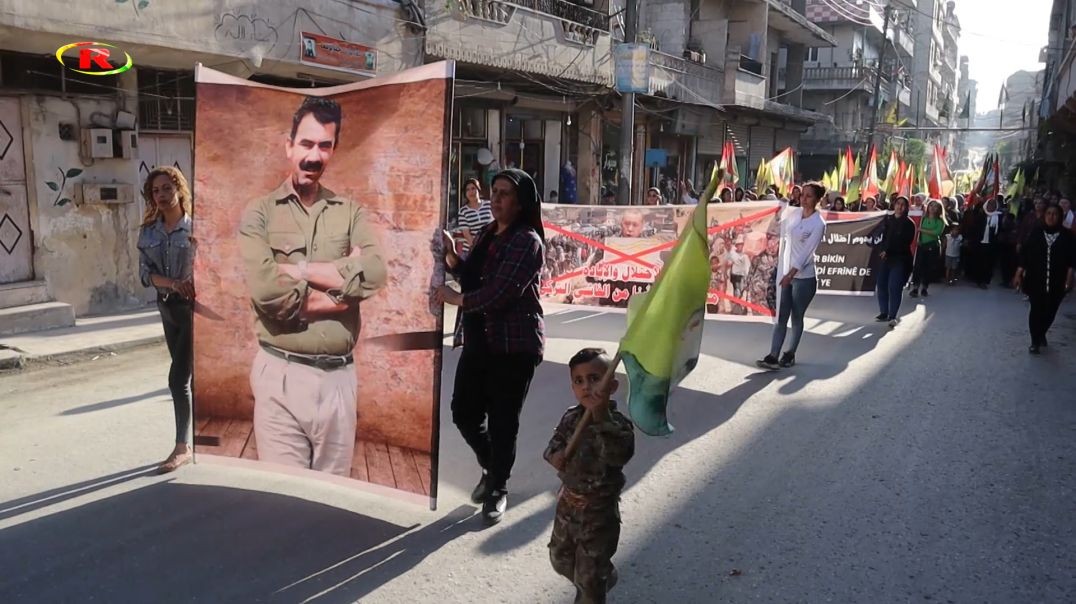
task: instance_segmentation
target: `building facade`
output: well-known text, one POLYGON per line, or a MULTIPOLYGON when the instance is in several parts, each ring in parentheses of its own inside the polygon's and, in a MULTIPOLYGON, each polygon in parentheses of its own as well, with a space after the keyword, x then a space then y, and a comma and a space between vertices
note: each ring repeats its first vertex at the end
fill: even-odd
MULTIPOLYGON (((914 23, 915 55, 911 93, 914 110, 911 124, 924 128, 947 128, 952 127, 958 114, 959 54, 960 25, 955 12, 956 4, 953 0, 920 0, 913 14, 914 23)), ((924 130, 916 133, 917 137, 952 149, 955 138, 954 132, 924 130)))
POLYGON ((1048 45, 1043 51, 1042 57, 1046 65, 1043 74, 1042 94, 1037 114, 1044 122, 1043 135, 1036 145, 1035 167, 1039 183, 1060 191, 1071 199, 1076 193, 1076 0, 1054 0, 1050 18, 1048 45))
POLYGON ((809 0, 807 7, 807 16, 836 39, 838 46, 831 48, 812 48, 808 53, 803 85, 805 106, 830 117, 832 121, 817 124, 807 132, 801 145, 801 165, 807 177, 818 177, 833 166, 837 154, 847 147, 860 150, 868 144, 872 118, 876 121, 879 143, 894 135, 891 124, 908 117, 911 110, 911 67, 913 63, 915 46, 907 25, 912 5, 892 3, 888 26, 885 19, 885 9, 875 4, 834 3, 827 0, 809 0), (880 93, 876 106, 874 92, 876 85, 880 93), (883 45, 886 49, 883 61, 883 45))

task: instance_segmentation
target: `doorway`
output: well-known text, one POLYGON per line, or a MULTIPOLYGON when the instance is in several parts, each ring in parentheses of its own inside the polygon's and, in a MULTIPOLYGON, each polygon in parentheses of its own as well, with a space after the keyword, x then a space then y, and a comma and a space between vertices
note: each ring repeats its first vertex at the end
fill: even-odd
POLYGON ((0 284, 33 280, 33 255, 22 132, 21 114, 19 98, 0 97, 0 284))

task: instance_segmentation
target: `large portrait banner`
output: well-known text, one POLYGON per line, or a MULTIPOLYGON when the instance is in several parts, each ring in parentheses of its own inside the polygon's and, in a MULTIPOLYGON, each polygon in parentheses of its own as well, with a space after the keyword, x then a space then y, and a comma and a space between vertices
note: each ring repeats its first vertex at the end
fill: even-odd
POLYGON ((286 89, 255 83, 197 66, 194 231, 200 245, 194 267, 198 298, 194 320, 195 454, 217 461, 330 480, 434 505, 436 496, 442 316, 431 304, 430 289, 445 280, 436 244, 444 218, 453 66, 440 63, 354 84, 319 89, 286 89))

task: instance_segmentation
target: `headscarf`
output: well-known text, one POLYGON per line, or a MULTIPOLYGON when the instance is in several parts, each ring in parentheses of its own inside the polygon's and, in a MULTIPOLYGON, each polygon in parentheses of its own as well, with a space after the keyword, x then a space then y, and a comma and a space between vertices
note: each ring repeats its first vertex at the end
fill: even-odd
POLYGON ((536 231, 543 243, 545 242, 545 234, 542 222, 541 205, 536 185, 532 177, 521 169, 511 168, 500 172, 492 179, 495 181, 500 178, 506 179, 514 185, 516 190, 517 200, 521 207, 520 213, 517 222, 528 225, 536 231))

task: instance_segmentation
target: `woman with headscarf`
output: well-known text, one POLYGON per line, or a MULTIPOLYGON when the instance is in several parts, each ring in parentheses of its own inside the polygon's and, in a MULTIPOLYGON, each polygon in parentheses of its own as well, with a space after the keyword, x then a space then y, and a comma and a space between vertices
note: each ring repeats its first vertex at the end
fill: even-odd
POLYGON ((1059 206, 1051 205, 1044 212, 1042 224, 1032 232, 1021 248, 1019 264, 1013 283, 1014 287, 1022 289, 1029 299, 1030 307, 1028 323, 1031 339, 1030 354, 1039 354, 1042 347, 1047 346, 1046 334, 1053 322, 1064 296, 1073 289, 1073 277, 1076 264, 1076 236, 1062 226, 1062 214, 1059 206))
POLYGON ((879 256, 880 262, 875 271, 876 281, 876 295, 879 305, 880 312, 875 321, 888 321, 890 329, 898 325, 898 314, 902 299, 903 288, 907 280, 912 261, 911 247, 915 236, 916 228, 914 223, 908 216, 909 203, 907 197, 901 196, 895 200, 892 214, 885 219, 882 240, 880 244, 881 251, 879 256))
POLYGON ((652 187, 647 190, 645 201, 645 205, 655 206, 664 204, 664 200, 661 192, 658 187, 652 187))
POLYGON ((926 214, 921 221, 917 250, 915 256, 910 296, 914 298, 921 294, 925 297, 929 296, 928 288, 936 271, 941 254, 941 238, 948 225, 941 202, 932 199, 927 206, 926 214))
POLYGON ((537 188, 530 175, 515 168, 497 173, 491 184, 491 210, 495 220, 479 232, 469 255, 464 260, 456 253, 451 235, 445 233, 446 265, 459 279, 462 293, 445 286, 436 291, 435 300, 459 307, 454 345, 464 347, 456 371, 451 407, 454 424, 475 453, 483 474, 471 497, 474 503, 483 503, 482 514, 488 524, 500 523, 507 508, 507 484, 515 459, 520 413, 536 368, 544 352, 544 320, 539 298, 539 284, 544 255, 545 237, 537 188))
POLYGON ((997 261, 997 251, 1001 226, 1001 216, 997 209, 998 205, 995 199, 989 199, 983 203, 978 205, 973 211, 968 213, 972 215, 972 219, 964 218, 972 224, 972 229, 966 229, 967 234, 966 239, 971 244, 970 253, 971 259, 972 277, 981 289, 987 289, 990 282, 993 278, 997 261))

